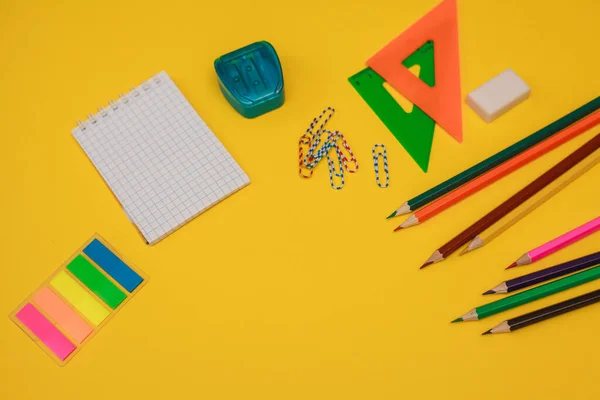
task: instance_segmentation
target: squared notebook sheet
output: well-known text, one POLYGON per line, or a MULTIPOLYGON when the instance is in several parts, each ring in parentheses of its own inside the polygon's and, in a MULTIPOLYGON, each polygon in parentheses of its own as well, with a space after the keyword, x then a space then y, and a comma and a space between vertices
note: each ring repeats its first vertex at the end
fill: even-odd
POLYGON ((149 244, 155 243, 218 202, 250 183, 249 178, 192 107, 166 73, 161 72, 93 116, 72 130, 74 136, 122 205, 129 218, 136 226, 149 244))

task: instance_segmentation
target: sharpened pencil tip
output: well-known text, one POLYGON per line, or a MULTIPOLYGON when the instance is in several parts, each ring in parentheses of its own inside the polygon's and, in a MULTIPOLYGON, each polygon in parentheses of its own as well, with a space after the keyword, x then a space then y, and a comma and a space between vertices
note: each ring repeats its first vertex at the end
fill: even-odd
POLYGON ((401 225, 397 227, 394 229, 394 233, 395 232, 399 230, 403 229, 403 228, 401 225))
POLYGON ((396 216, 396 211, 395 211, 391 213, 386 219, 389 219, 396 216))
POLYGON ((406 228, 419 224, 419 220, 417 216, 414 214, 412 214, 409 218, 404 221, 400 226, 402 228, 406 228))
POLYGON ((455 320, 451 321, 451 323, 461 322, 463 321, 462 317, 458 317, 460 318, 456 318, 455 320))
POLYGON ((444 260, 444 258, 439 249, 432 254, 420 268, 422 269, 434 263, 444 260))
POLYGON ((482 333, 482 335, 487 335, 492 333, 491 330, 491 329, 487 331, 482 333))
POLYGON ((517 262, 513 262, 512 264, 505 268, 505 269, 509 269, 513 268, 517 266, 517 262))
POLYGON ((426 262, 419 268, 422 269, 434 263, 430 261, 426 262))
POLYGON ((493 290, 489 290, 485 292, 481 294, 485 295, 492 294, 493 294, 497 293, 493 290))

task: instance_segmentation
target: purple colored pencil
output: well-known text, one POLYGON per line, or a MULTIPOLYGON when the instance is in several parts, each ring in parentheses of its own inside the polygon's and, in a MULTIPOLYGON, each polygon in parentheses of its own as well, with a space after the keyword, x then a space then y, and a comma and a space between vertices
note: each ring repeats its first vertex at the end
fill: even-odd
POLYGON ((544 269, 521 276, 501 283, 495 287, 483 293, 483 295, 501 293, 506 293, 525 288, 531 286, 585 269, 600 264, 600 251, 592 254, 544 269))

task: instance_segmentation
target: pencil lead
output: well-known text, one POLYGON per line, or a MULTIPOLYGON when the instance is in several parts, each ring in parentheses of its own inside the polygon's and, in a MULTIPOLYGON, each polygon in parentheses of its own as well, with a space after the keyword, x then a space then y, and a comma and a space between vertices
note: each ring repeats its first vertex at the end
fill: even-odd
POLYGON ((416 214, 413 214, 403 222, 400 226, 401 228, 405 228, 413 226, 419 224, 419 219, 414 215, 416 214))
POLYGON ((478 312, 477 314, 477 309, 472 309, 472 310, 460 317, 460 321, 474 321, 479 319, 478 312))
POLYGON ((451 323, 461 322, 463 321, 462 317, 458 317, 460 318, 456 318, 455 320, 451 321, 451 323))
POLYGON ((406 214, 411 212, 412 211, 410 206, 409 206, 408 202, 406 202, 400 206, 394 213, 394 217, 395 216, 406 214))
POLYGON ((394 233, 395 232, 399 230, 403 229, 402 225, 399 226, 394 229, 394 233))
POLYGON ((527 253, 526 253, 520 257, 520 258, 516 260, 515 265, 518 266, 526 265, 532 263, 532 261, 531 256, 527 253))
POLYGON ((428 266, 434 263, 430 261, 428 261, 424 263, 420 268, 421 269, 423 269, 428 266))
POLYGON ((466 247, 461 254, 461 255, 468 252, 475 250, 481 247, 485 244, 484 242, 479 235, 476 235, 466 247))
POLYGON ((421 269, 422 269, 436 262, 444 260, 444 258, 439 249, 432 254, 420 268, 421 269))
POLYGON ((389 219, 396 216, 396 211, 395 211, 391 213, 386 219, 389 219))
POLYGON ((507 282, 502 282, 502 283, 483 293, 483 295, 494 294, 504 293, 508 293, 508 287, 506 283, 507 282))
POLYGON ((491 330, 491 329, 487 331, 482 333, 482 335, 487 335, 492 333, 491 330))
POLYGON ((505 269, 509 269, 513 268, 517 266, 517 262, 513 262, 512 264, 505 268, 505 269))

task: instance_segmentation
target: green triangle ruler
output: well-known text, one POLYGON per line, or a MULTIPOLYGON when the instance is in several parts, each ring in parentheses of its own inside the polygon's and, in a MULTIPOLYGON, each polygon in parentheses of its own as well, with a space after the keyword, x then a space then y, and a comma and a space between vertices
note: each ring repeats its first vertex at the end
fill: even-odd
MULTIPOLYGON (((348 80, 363 99, 395 137, 424 172, 427 172, 432 145, 435 126, 435 121, 415 105, 409 114, 403 109, 383 85, 385 80, 370 68, 366 68, 351 77, 348 80)), ((409 68, 415 65, 420 65, 419 78, 429 86, 435 86, 434 55, 433 42, 429 41, 422 46, 402 63, 405 67, 409 68)))

